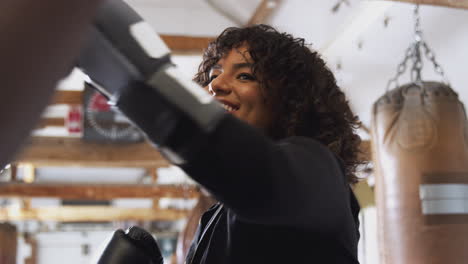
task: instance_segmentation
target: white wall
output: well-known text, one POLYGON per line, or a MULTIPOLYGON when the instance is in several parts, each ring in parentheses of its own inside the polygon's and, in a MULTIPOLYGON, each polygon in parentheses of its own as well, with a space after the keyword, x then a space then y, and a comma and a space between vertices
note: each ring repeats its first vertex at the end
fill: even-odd
MULTIPOLYGON (((90 231, 86 232, 47 232, 36 235, 37 243, 37 264, 61 264, 65 263, 70 264, 83 264, 92 263, 93 255, 102 252, 103 246, 107 239, 112 235, 112 231, 90 231), (87 255, 84 249, 86 245, 88 248, 87 255)), ((25 259, 31 254, 31 247, 25 243, 22 237, 20 237, 18 247, 17 264, 23 264, 25 259)))

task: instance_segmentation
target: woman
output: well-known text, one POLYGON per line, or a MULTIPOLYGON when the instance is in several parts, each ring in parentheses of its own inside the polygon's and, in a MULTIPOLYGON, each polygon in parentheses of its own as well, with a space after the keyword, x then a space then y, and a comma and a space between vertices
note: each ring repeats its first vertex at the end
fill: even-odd
MULTIPOLYGON (((358 220, 359 207, 348 184, 356 182, 354 170, 357 165, 357 148, 360 140, 352 131, 358 125, 356 117, 351 112, 343 94, 337 87, 333 76, 316 53, 309 51, 302 39, 295 39, 286 34, 282 34, 267 26, 261 25, 243 29, 229 28, 208 48, 196 79, 219 100, 232 115, 227 115, 214 130, 199 155, 182 166, 190 175, 211 191, 221 203, 214 206, 203 217, 188 259, 189 263, 357 263, 358 220)), ((40 2, 41 12, 35 12, 38 1, 6 1, 3 10, 8 10, 0 31, 10 38, 3 50, 3 77, 5 87, 15 88, 4 91, 7 103, 0 120, 20 120, 23 125, 13 124, 2 137, 6 139, 0 161, 0 168, 7 162, 34 125, 53 91, 54 83, 62 77, 79 50, 83 34, 101 1, 70 1, 51 0, 40 2), (32 106, 12 117, 9 105, 17 105, 17 101, 32 106), (38 31, 39 35, 32 49, 22 47, 29 44, 29 37, 38 31), (43 64, 44 58, 50 63, 38 69, 36 61, 43 64), (18 17, 40 18, 19 21, 18 17), (56 32, 71 32, 62 35, 56 32), (27 73, 24 79, 20 73, 27 73), (22 34, 13 34, 12 30, 22 34)))
POLYGON ((265 25, 258 25, 246 28, 228 28, 207 48, 195 79, 218 100, 231 115, 227 115, 210 137, 210 141, 195 159, 182 167, 187 173, 210 191, 219 202, 203 215, 192 246, 187 257, 187 263, 357 263, 358 219, 359 206, 350 188, 357 180, 354 171, 359 162, 357 157, 360 138, 353 132, 359 123, 351 111, 343 93, 338 88, 334 77, 318 54, 309 50, 302 39, 298 39, 265 25))

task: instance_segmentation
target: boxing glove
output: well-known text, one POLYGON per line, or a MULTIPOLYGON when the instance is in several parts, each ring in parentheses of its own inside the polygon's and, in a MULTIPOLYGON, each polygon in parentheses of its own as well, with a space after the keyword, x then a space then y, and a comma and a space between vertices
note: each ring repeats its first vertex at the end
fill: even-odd
POLYGON ((221 119, 225 111, 218 102, 213 99, 211 95, 190 79, 179 72, 171 61, 169 50, 161 39, 141 17, 125 3, 120 0, 108 0, 100 7, 85 45, 77 61, 77 66, 87 74, 92 85, 108 98, 110 104, 127 116, 170 161, 176 164, 182 164, 193 155, 221 119))
POLYGON ((120 229, 114 232, 113 236, 96 264, 163 264, 163 257, 157 243, 150 233, 146 232, 145 230, 138 227, 131 227, 125 232, 120 229))

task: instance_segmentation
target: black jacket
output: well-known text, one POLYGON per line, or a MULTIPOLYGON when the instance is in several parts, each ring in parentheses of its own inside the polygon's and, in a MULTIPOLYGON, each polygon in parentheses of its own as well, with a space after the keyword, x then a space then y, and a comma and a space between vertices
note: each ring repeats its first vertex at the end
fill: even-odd
POLYGON ((210 137, 210 141, 202 149, 183 169, 193 178, 204 186, 220 201, 203 215, 191 249, 187 257, 187 264, 269 263, 357 263, 357 246, 359 237, 358 218, 359 206, 345 178, 343 168, 329 149, 313 139, 302 137, 294 137, 278 142, 274 142, 266 138, 253 128, 231 116, 227 116, 210 137))

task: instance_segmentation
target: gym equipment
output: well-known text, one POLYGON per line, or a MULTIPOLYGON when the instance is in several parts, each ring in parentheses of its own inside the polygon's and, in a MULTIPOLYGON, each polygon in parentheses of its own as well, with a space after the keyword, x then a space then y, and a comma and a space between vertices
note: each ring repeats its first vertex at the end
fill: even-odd
POLYGON ((419 20, 419 6, 415 8, 416 33, 415 42, 407 50, 405 59, 399 67, 396 77, 390 80, 385 94, 377 100, 373 107, 372 129, 372 143, 373 159, 376 172, 376 199, 378 215, 379 246, 382 264, 419 264, 427 263, 438 264, 459 264, 468 262, 468 251, 465 247, 468 243, 468 170, 467 122, 464 106, 446 80, 442 82, 433 82, 423 81, 421 77, 422 64, 421 50, 424 49, 428 59, 432 61, 437 72, 445 79, 443 71, 429 47, 422 37, 419 20), (411 83, 399 86, 396 80, 405 72, 407 61, 413 59, 413 67, 411 71, 411 83), (389 90, 390 84, 397 84, 394 89, 389 90))
POLYGON ((170 60, 170 51, 159 37, 143 19, 123 1, 119 0, 104 1, 100 8, 86 43, 77 61, 77 65, 89 76, 88 82, 108 99, 110 104, 122 113, 144 132, 147 137, 169 161, 175 164, 184 164, 207 139, 208 134, 212 131, 225 114, 225 110, 211 95, 190 79, 181 74, 170 60))
POLYGON ((137 264, 163 264, 163 257, 157 243, 151 234, 145 231, 144 229, 134 226, 125 231, 120 229, 114 232, 112 237, 98 261, 97 264, 130 264, 128 263, 137 264))

